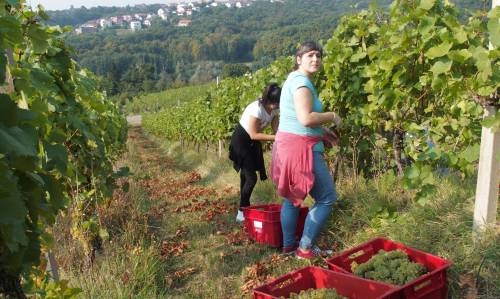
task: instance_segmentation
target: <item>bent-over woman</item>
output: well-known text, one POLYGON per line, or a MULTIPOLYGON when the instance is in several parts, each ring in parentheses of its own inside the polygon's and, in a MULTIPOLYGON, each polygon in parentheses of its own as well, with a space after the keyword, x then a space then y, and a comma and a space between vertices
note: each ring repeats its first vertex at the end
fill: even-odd
POLYGON ((262 149, 261 141, 274 141, 275 135, 262 133, 269 124, 274 134, 276 133, 278 124, 279 104, 281 89, 275 82, 266 86, 262 94, 262 98, 251 103, 246 107, 233 133, 229 149, 229 157, 233 162, 235 170, 240 172, 240 207, 237 213, 236 220, 241 223, 244 219, 242 208, 250 205, 250 198, 257 181, 257 170, 261 180, 267 179, 262 149))

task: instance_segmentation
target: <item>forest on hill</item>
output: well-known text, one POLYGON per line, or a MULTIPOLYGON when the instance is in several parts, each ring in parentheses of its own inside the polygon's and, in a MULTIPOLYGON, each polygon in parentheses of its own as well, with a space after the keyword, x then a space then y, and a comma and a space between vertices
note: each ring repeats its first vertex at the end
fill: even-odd
MULTIPOLYGON (((130 98, 138 94, 158 91, 173 87, 210 81, 221 73, 225 65, 234 66, 246 66, 253 70, 266 66, 276 58, 293 53, 296 44, 307 39, 324 40, 330 36, 341 16, 367 7, 373 1, 363 0, 354 5, 352 1, 344 0, 327 0, 309 1, 289 0, 282 3, 261 1, 242 9, 217 7, 203 10, 203 12, 192 16, 192 25, 188 27, 178 27, 173 23, 157 21, 148 29, 137 32, 125 32, 111 29, 92 34, 70 35, 66 41, 74 48, 76 57, 81 65, 88 68, 101 77, 100 87, 110 95, 121 95, 121 99, 130 98)), ((69 19, 75 20, 71 24, 89 19, 132 11, 138 7, 119 8, 88 9, 84 8, 48 13, 53 17, 52 22, 67 24, 69 19)), ((486 8, 489 1, 462 0, 456 2, 459 7, 474 9, 486 8)), ((153 5, 143 5, 144 13, 158 8, 153 5)), ((387 7, 390 1, 382 0, 376 3, 382 7, 387 7)))

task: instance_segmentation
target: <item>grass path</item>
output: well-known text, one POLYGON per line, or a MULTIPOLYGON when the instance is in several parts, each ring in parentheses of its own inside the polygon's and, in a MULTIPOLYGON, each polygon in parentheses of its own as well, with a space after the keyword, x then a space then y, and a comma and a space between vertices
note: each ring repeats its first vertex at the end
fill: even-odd
MULTIPOLYGON (((214 161, 212 165, 205 160, 187 159, 183 165, 176 162, 177 149, 170 152, 145 136, 140 127, 131 127, 129 131, 129 150, 124 158, 134 174, 127 180, 130 185, 129 192, 117 191, 111 201, 100 210, 101 225, 107 227, 110 236, 104 245, 105 250, 98 258, 93 268, 78 271, 88 271, 87 275, 79 275, 75 268, 63 262, 63 268, 70 269, 63 274, 75 285, 80 285, 84 291, 83 298, 234 298, 250 297, 252 288, 300 266, 302 262, 277 254, 278 250, 248 242, 242 225, 234 221, 237 207, 238 189, 226 180, 237 178, 233 170, 214 161), (199 171, 194 170, 198 165, 199 171)), ((67 239, 64 248, 71 250, 78 246, 67 239)), ((266 191, 266 186, 255 192, 261 195, 266 191)), ((78 257, 66 257, 74 260, 78 257)))
MULTIPOLYGON (((141 127, 130 127, 129 132, 128 151, 119 164, 129 166, 133 174, 119 183, 130 186, 128 193, 118 189, 111 200, 102 206, 99 212, 99 221, 109 235, 103 244, 104 251, 99 255, 91 269, 82 265, 79 245, 69 237, 69 228, 61 221, 59 245, 56 254, 61 265, 63 277, 83 290, 82 298, 250 298, 252 288, 281 275, 309 264, 326 265, 320 260, 309 262, 282 255, 275 249, 248 241, 241 225, 234 221, 238 199, 238 178, 228 161, 219 159, 215 155, 185 150, 174 144, 164 144, 143 133, 141 127)), ((499 260, 498 233, 483 243, 471 244, 469 230, 472 207, 470 187, 452 181, 443 183, 433 203, 425 207, 413 206, 408 193, 398 186, 400 182, 391 176, 372 181, 345 179, 338 184, 340 198, 334 209, 334 213, 318 243, 338 251, 347 248, 378 235, 382 235, 405 244, 451 259, 455 264, 449 272, 450 289, 455 299, 472 292, 482 295, 473 298, 498 298, 500 287, 498 283, 499 260), (481 274, 476 284, 467 285, 460 280, 468 273, 481 274)), ((277 201, 272 184, 266 181, 258 183, 252 199, 253 204, 277 201)))
MULTIPOLYGON (((165 263, 167 274, 165 278, 165 286, 169 295, 173 296, 195 298, 239 298, 251 291, 255 286, 308 262, 299 262, 294 259, 277 254, 277 250, 249 242, 243 230, 243 225, 234 221, 238 199, 238 190, 235 185, 228 184, 224 177, 233 182, 237 177, 232 169, 218 165, 213 165, 207 169, 198 167, 203 175, 195 171, 187 171, 195 165, 178 165, 162 157, 164 152, 141 134, 139 129, 133 129, 131 136, 137 146, 136 150, 142 164, 151 174, 139 183, 151 199, 157 202, 151 206, 153 211, 157 211, 163 228, 160 234, 160 254, 165 263), (231 172, 226 176, 222 173, 231 172), (209 174, 219 173, 215 176, 209 174)), ((206 159, 203 166, 207 166, 206 159)), ((258 190, 262 193, 267 190, 258 190)))

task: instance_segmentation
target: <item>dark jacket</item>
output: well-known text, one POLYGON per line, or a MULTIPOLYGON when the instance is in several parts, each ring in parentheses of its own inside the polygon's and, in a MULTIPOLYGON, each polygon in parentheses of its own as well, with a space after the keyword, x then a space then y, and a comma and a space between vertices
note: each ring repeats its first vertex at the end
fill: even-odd
POLYGON ((267 179, 262 148, 261 142, 259 141, 252 140, 249 135, 242 126, 238 123, 233 133, 229 149, 229 159, 233 161, 233 167, 237 172, 243 168, 253 171, 259 171, 260 180, 265 180, 267 179))

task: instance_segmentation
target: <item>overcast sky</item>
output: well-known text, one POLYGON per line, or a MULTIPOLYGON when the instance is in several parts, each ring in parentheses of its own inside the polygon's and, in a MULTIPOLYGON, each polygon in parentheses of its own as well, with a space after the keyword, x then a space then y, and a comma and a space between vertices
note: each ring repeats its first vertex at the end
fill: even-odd
POLYGON ((57 10, 68 9, 72 5, 76 8, 83 6, 87 7, 87 8, 95 6, 122 6, 139 4, 143 3, 146 4, 167 3, 178 2, 175 0, 26 0, 26 4, 31 4, 32 6, 36 6, 41 3, 47 10, 57 10))

